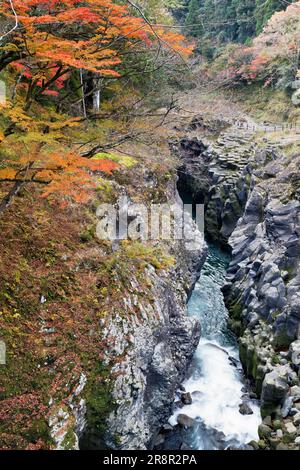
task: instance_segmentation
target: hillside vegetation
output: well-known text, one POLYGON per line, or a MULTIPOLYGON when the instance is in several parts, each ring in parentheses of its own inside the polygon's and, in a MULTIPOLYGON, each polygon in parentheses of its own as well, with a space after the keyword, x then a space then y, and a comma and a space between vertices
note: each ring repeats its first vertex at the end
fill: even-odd
MULTIPOLYGON (((105 431, 106 418, 114 407, 111 391, 115 378, 110 369, 123 359, 116 353, 110 362, 103 360, 108 343, 103 338, 102 321, 110 311, 120 318, 124 317, 123 299, 134 274, 143 288, 132 293, 140 300, 148 289, 145 267, 150 266, 157 272, 171 269, 174 261, 167 249, 159 243, 128 241, 121 244, 117 252, 112 244, 98 239, 95 230, 97 206, 101 203, 115 203, 124 192, 135 202, 165 202, 168 190, 175 180, 177 161, 170 154, 168 140, 177 136, 176 122, 180 121, 182 110, 175 99, 180 92, 201 94, 210 101, 211 92, 218 101, 219 94, 230 94, 250 112, 256 111, 259 119, 288 120, 292 122, 299 120, 300 88, 299 65, 300 1, 287 6, 280 1, 191 1, 188 6, 178 1, 145 0, 138 6, 130 1, 96 0, 13 0, 14 11, 10 0, 4 0, 0 6, 0 78, 5 87, 5 96, 0 105, 0 339, 6 343, 7 362, 1 369, 0 400, 0 447, 4 449, 53 449, 55 445, 48 423, 58 409, 66 413, 84 372, 87 382, 84 395, 87 405, 87 422, 100 439, 105 431)), ((67 432, 61 447, 75 448, 74 433, 67 432)))

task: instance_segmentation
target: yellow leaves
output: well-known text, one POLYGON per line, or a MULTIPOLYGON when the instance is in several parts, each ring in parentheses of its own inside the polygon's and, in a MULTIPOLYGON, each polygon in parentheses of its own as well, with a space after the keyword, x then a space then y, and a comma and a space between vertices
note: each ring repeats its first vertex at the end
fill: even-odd
POLYGON ((16 44, 12 43, 9 43, 5 44, 6 45, 0 47, 0 50, 4 52, 9 52, 13 51, 18 52, 20 50, 18 46, 16 44))
POLYGON ((72 127, 77 127, 79 126, 82 119, 81 117, 73 117, 75 118, 70 118, 64 121, 59 121, 55 123, 56 122, 47 123, 50 127, 50 128, 54 130, 57 129, 61 129, 67 127, 71 128, 72 127))
POLYGON ((14 169, 10 168, 6 168, 4 169, 0 169, 0 180, 14 180, 16 175, 16 171, 14 169))
POLYGON ((129 156, 116 154, 117 153, 109 153, 101 152, 96 155, 92 158, 95 160, 99 159, 110 160, 118 164, 119 165, 129 169, 137 165, 137 160, 134 158, 129 156))
POLYGON ((11 104, 11 106, 6 112, 6 116, 11 122, 11 123, 15 124, 21 129, 25 131, 30 129, 30 125, 33 121, 33 118, 27 114, 24 110, 22 106, 17 105, 13 106, 11 104))

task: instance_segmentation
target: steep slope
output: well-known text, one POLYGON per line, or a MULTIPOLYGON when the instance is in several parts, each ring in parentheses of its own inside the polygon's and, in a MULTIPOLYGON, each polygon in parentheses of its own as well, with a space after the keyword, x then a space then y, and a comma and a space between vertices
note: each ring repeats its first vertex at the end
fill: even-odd
POLYGON ((247 375, 253 382, 256 392, 261 398, 261 410, 264 421, 259 430, 260 436, 259 448, 298 448, 300 431, 299 426, 300 397, 299 392, 299 334, 300 330, 299 299, 300 217, 299 186, 300 171, 299 142, 297 134, 272 132, 264 133, 242 129, 225 121, 216 130, 215 121, 210 122, 198 116, 197 127, 193 121, 187 137, 176 144, 177 151, 181 155, 183 164, 179 174, 181 187, 192 194, 196 201, 206 203, 206 232, 210 237, 231 249, 232 259, 228 272, 227 283, 223 288, 226 303, 230 313, 230 326, 240 338, 240 357, 247 375))

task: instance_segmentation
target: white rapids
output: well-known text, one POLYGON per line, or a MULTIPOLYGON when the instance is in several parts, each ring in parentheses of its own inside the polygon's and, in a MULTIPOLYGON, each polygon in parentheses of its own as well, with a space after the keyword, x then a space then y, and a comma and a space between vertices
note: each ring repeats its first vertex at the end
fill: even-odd
POLYGON ((220 288, 224 281, 227 262, 226 256, 214 247, 210 247, 209 255, 202 274, 189 303, 189 312, 199 318, 202 328, 202 336, 194 357, 188 376, 183 385, 192 396, 192 404, 175 410, 169 421, 174 426, 177 422, 177 415, 184 414, 196 420, 193 428, 186 433, 185 441, 191 448, 201 450, 212 450, 225 449, 230 446, 241 447, 253 440, 258 440, 257 430, 261 420, 260 412, 257 400, 246 399, 246 403, 252 408, 253 414, 243 416, 239 411, 239 406, 243 401, 242 396, 245 392, 242 368, 238 356, 238 348, 235 340, 226 325, 228 313, 225 306, 220 288))

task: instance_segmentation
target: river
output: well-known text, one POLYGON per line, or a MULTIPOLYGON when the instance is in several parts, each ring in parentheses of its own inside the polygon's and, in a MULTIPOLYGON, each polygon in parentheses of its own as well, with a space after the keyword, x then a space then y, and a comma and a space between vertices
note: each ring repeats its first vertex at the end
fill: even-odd
POLYGON ((238 355, 238 347, 236 339, 227 327, 228 312, 224 304, 221 288, 225 280, 226 270, 229 260, 228 256, 214 246, 210 245, 207 260, 203 268, 200 280, 196 285, 188 305, 188 312, 199 319, 202 329, 201 339, 195 354, 183 386, 192 396, 192 404, 176 409, 170 419, 170 424, 175 425, 179 414, 183 414, 195 420, 193 426, 187 430, 184 439, 187 445, 193 449, 202 450, 217 450, 229 447, 242 447, 252 440, 258 440, 257 430, 261 420, 258 401, 249 398, 241 365, 238 355), (253 414, 245 415, 240 413, 239 406, 243 401, 253 410, 253 414))

